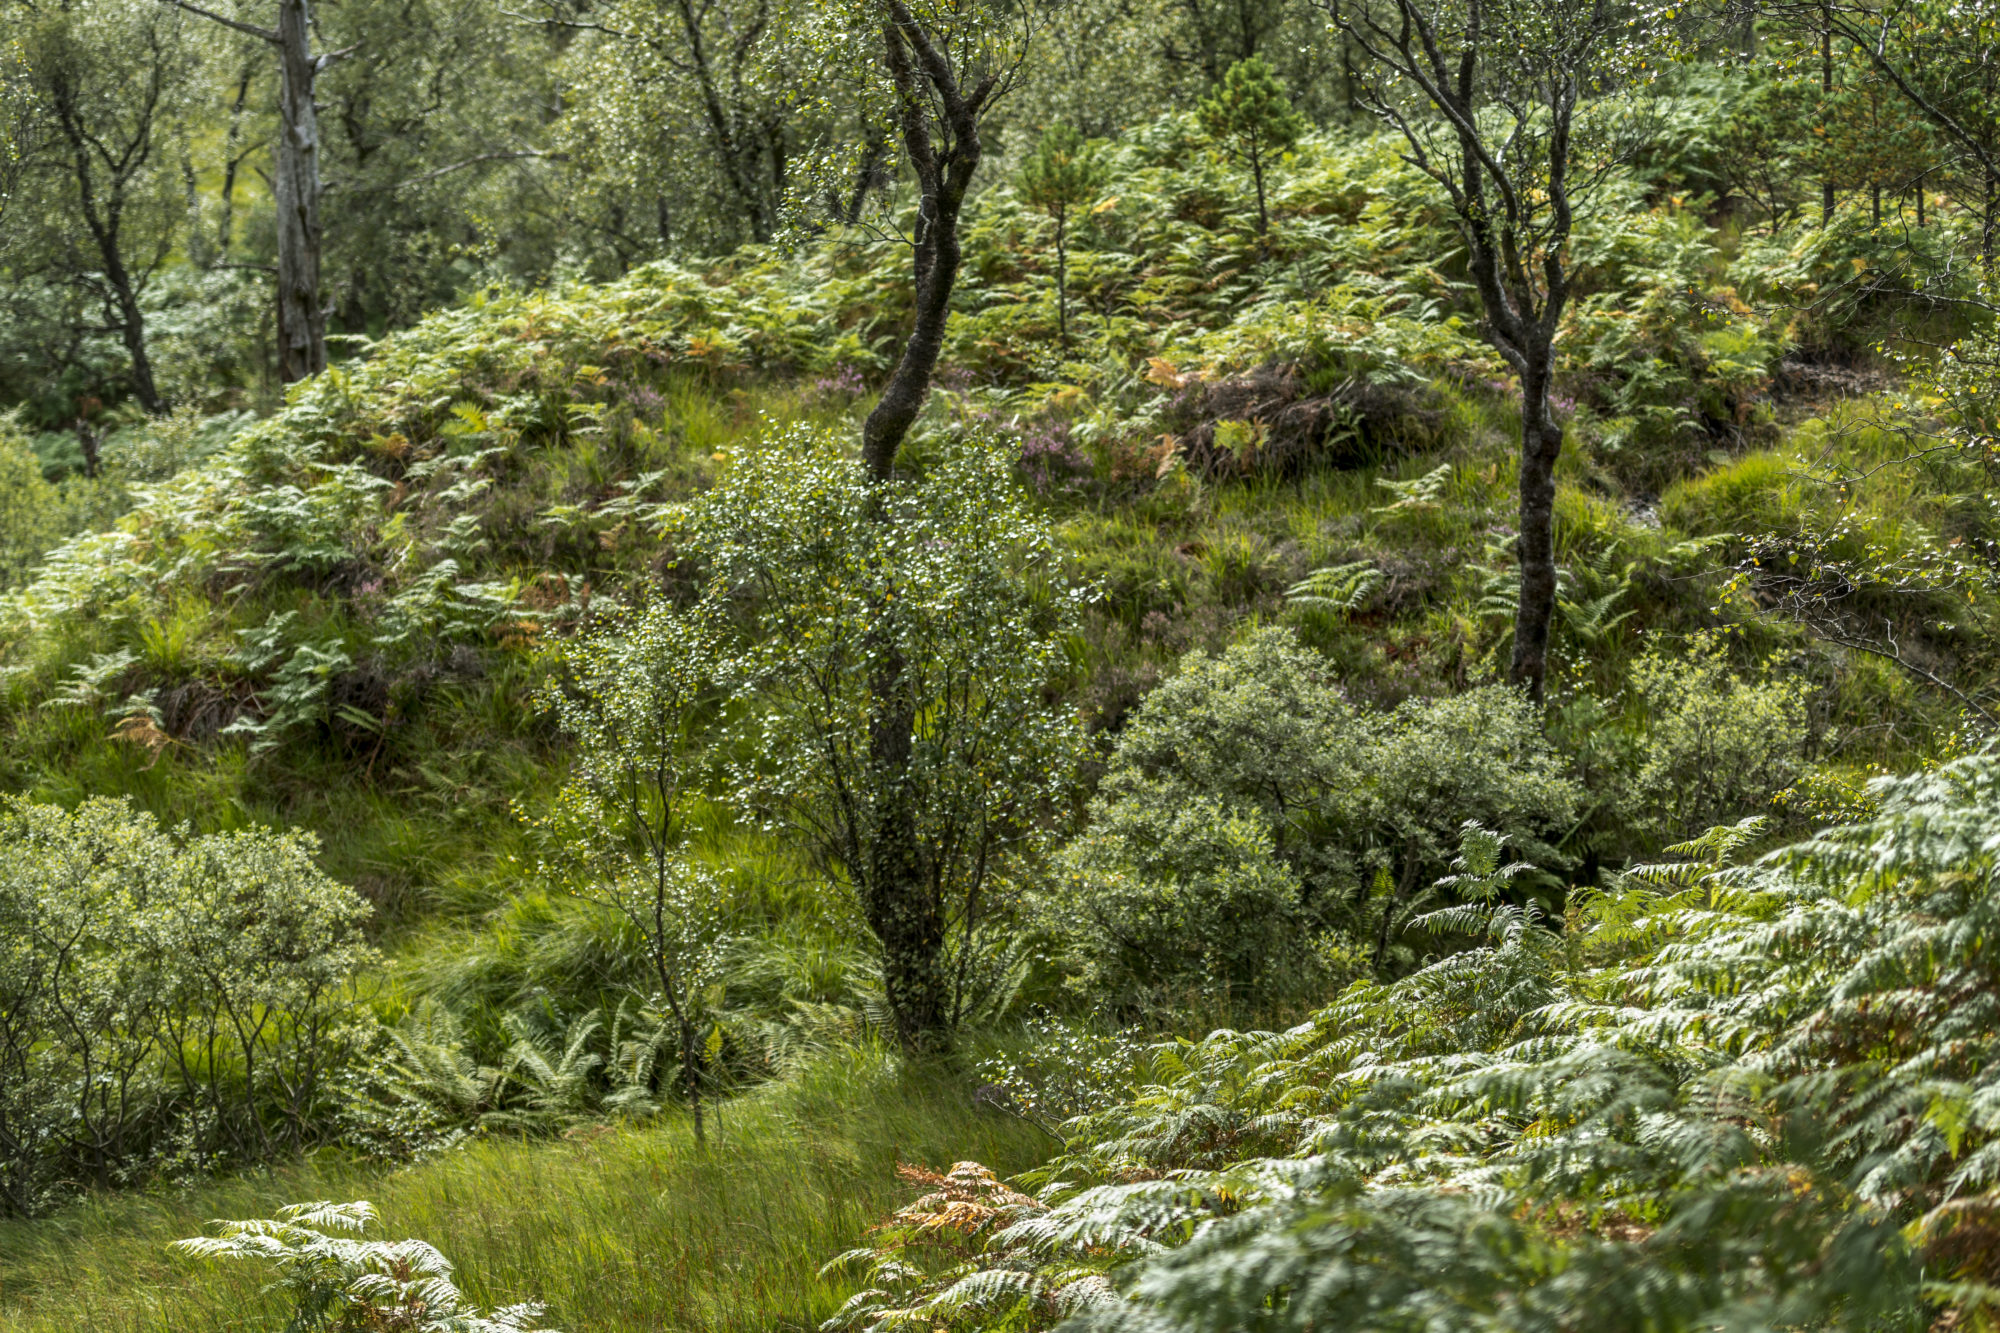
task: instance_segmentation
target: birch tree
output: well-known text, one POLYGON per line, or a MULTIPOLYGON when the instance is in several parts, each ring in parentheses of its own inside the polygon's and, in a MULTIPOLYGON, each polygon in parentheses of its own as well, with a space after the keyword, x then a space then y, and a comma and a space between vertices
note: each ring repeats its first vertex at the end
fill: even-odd
POLYGON ((1572 293, 1574 275, 1567 249, 1577 220, 1613 167, 1648 136, 1643 117, 1616 96, 1645 78, 1646 54, 1638 45, 1651 30, 1645 9, 1619 0, 1318 0, 1336 29, 1366 66, 1356 74, 1356 98, 1404 139, 1405 158, 1441 187, 1466 246, 1468 268, 1483 311, 1483 334, 1519 378, 1521 405, 1517 555, 1521 580, 1509 677, 1538 701, 1543 695, 1557 576, 1553 529, 1556 469, 1564 434, 1549 405, 1557 334, 1572 293))
POLYGON ((264 27, 206 9, 183 0, 169 0, 183 10, 265 42, 273 49, 279 66, 280 81, 273 189, 276 216, 278 361, 280 380, 289 383, 309 377, 326 368, 325 315, 319 290, 322 255, 320 136, 314 91, 320 74, 349 51, 315 54, 308 0, 277 0, 273 26, 264 27))

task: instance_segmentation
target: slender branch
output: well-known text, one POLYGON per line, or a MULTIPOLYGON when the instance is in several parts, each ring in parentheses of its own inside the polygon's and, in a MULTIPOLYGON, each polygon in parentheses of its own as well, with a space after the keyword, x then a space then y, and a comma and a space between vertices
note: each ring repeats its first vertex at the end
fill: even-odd
POLYGON ((164 2, 222 25, 275 45, 279 44, 280 36, 275 30, 267 29, 224 16, 183 0, 164 0, 164 2))

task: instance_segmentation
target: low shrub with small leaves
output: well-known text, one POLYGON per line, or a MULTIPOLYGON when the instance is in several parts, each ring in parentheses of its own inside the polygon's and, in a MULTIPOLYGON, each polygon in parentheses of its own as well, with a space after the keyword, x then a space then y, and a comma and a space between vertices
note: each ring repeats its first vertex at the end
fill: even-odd
POLYGON ((255 830, 198 837, 166 830, 118 799, 89 800, 73 811, 10 797, 0 804, 0 1213, 34 1213, 83 1185, 103 1186, 227 1163, 257 1161, 319 1141, 331 1129, 335 1074, 366 1041, 366 1016, 356 1008, 352 982, 373 955, 360 936, 367 904, 316 868, 312 837, 255 830))
POLYGON ((1544 839, 1574 817, 1580 795, 1542 733, 1538 715, 1515 690, 1495 686, 1380 710, 1349 703, 1322 658, 1300 647, 1289 629, 1259 629, 1219 655, 1191 653, 1179 673, 1146 698, 1119 737, 1084 832, 1061 856, 1063 875, 1040 894, 1041 915, 1080 987, 1117 1007, 1144 1008, 1201 993, 1255 1006, 1294 997, 1326 978, 1318 962, 1335 955, 1392 975, 1417 961, 1419 942, 1406 933, 1413 917, 1438 898, 1435 882, 1447 868, 1462 824, 1470 818, 1510 836, 1515 854, 1554 869, 1563 859, 1544 839))

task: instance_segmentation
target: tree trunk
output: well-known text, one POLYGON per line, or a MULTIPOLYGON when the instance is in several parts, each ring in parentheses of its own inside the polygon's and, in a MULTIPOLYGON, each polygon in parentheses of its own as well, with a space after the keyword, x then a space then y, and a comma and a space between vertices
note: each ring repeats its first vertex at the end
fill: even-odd
MULTIPOLYGON (((956 72, 902 0, 888 0, 888 18, 881 29, 885 59, 896 90, 901 138, 921 191, 913 255, 915 309, 912 331, 889 382, 863 426, 863 462, 879 491, 875 523, 895 522, 884 502, 901 445, 927 398, 945 336, 951 296, 962 259, 959 225, 961 207, 983 154, 977 122, 994 83, 990 75, 969 96, 960 88, 956 72), (934 110, 948 134, 945 152, 932 139, 934 110)), ((873 820, 858 851, 864 910, 881 946, 885 990, 904 1050, 914 1053, 932 1047, 948 1031, 942 888, 923 866, 911 758, 916 709, 893 621, 897 605, 884 591, 870 645, 877 664, 870 679, 870 783, 875 799, 873 820)))
POLYGON ((125 180, 113 173, 106 199, 99 201, 96 175, 91 166, 92 140, 74 111, 74 99, 67 89, 57 92, 57 118, 71 148, 73 171, 81 214, 100 257, 106 292, 101 292, 131 361, 130 379, 134 396, 147 413, 158 416, 166 408, 158 392, 146 345, 144 317, 138 301, 138 292, 120 247, 124 207, 125 180))
POLYGON ((926 400, 945 337, 950 299, 962 258, 958 227, 959 202, 926 198, 926 205, 935 209, 935 215, 920 223, 916 247, 915 320, 903 353, 880 399, 865 421, 863 431, 863 455, 872 478, 880 483, 891 478, 898 450, 926 400))
POLYGON ((1530 361, 1522 378, 1522 446, 1520 462, 1518 555, 1520 570, 1520 588, 1510 680, 1525 688, 1537 704, 1544 700, 1548 648, 1557 584, 1553 529, 1555 469, 1563 441, 1562 427, 1551 417, 1548 401, 1550 366, 1546 354, 1530 361))
POLYGON ((216 255, 226 262, 233 242, 234 196, 236 177, 242 158, 239 149, 242 122, 252 79, 252 69, 246 66, 238 83, 235 98, 231 109, 224 147, 224 174, 220 194, 220 206, 216 237, 216 255))
POLYGON ((1056 231, 1055 237, 1058 266, 1058 296, 1059 336, 1061 349, 1065 355, 1069 352, 1070 341, 1067 316, 1066 239, 1067 206, 1058 209, 1055 217, 1056 231))
POLYGON ((918 838, 910 771, 915 712, 900 656, 890 649, 874 681, 870 744, 877 813, 867 872, 865 914, 881 945, 885 996, 895 1020, 899 1042, 906 1051, 919 1052, 934 1047, 947 1028, 945 973, 941 967, 944 933, 942 903, 924 870, 918 838))
MULTIPOLYGON (((1825 14, 1821 34, 1821 76, 1822 106, 1830 112, 1833 87, 1833 75, 1830 14, 1825 14)), ((1821 205, 1821 228, 1830 225, 1836 206, 1835 187, 1830 175, 1822 180, 1821 205)), ((1831 7, 1823 5, 1823 11, 1831 7)))
POLYGON ((682 1050, 682 1069, 684 1086, 689 1098, 697 1147, 705 1147, 705 1127, 701 1095, 699 1055, 699 1044, 695 1037, 693 1024, 683 1017, 679 1022, 682 1050))
POLYGON ((277 216, 278 283, 277 302, 280 381, 288 383, 307 378, 325 369, 324 315, 320 303, 321 246, 319 148, 314 87, 321 63, 312 55, 306 0, 280 0, 277 31, 281 70, 280 118, 274 198, 277 216))

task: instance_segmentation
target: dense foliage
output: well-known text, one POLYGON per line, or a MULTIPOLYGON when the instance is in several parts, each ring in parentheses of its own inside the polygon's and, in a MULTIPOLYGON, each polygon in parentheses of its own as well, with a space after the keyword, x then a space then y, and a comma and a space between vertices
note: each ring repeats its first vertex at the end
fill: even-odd
POLYGON ((372 955, 359 936, 367 905, 314 866, 311 836, 250 831, 195 837, 167 832, 120 800, 94 799, 71 811, 12 798, 0 815, 0 1097, 0 1200, 10 1212, 27 1212, 80 1182, 109 1184, 161 1166, 190 1172, 267 1157, 280 1145, 294 1150, 326 1137, 335 1075, 363 1039, 352 984, 372 955))
POLYGON ((38 1333, 289 1320, 294 1328, 526 1327, 530 1297, 564 1328, 1514 1327, 1976 1327, 1990 1321, 1984 969, 2000 612, 1991 272, 1998 241, 1990 24, 1950 6, 1179 0, 485 3, 75 3, 26 9, 0 71, 0 1301, 0 1321, 38 1333), (367 1199, 453 1255, 361 1237, 367 1199), (208 1215, 264 1219, 173 1251, 208 1215))
POLYGON ((961 1167, 952 1175, 974 1207, 911 1206, 859 1260, 873 1265, 876 1288, 857 1297, 839 1325, 888 1328, 913 1320, 981 1327, 1038 1327, 1083 1308, 1083 1328, 1316 1328, 1332 1317, 1359 1327, 1551 1327, 1586 1307, 1615 1327, 1926 1326, 1926 1308, 1980 1318, 1992 1284, 1989 1008, 1995 764, 1984 756, 1876 786, 1880 815, 1753 859, 1742 853, 1758 821, 1718 829, 1576 907, 1563 927, 1516 900, 1491 835, 1470 832, 1456 885, 1466 901, 1419 924, 1480 940, 1392 983, 1359 982, 1306 1023, 1283 1033, 1223 1031, 1159 1048, 1143 1059, 1137 1092, 1069 1122, 1067 1152, 1029 1175, 1032 1197, 961 1167))

